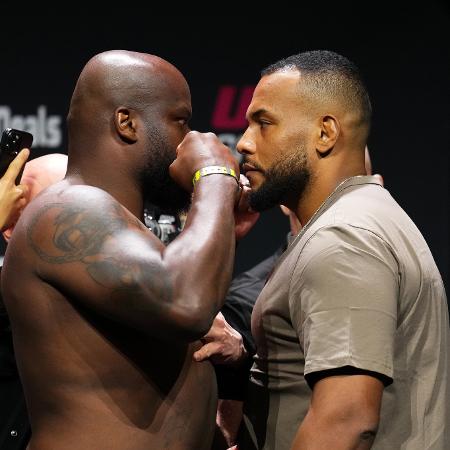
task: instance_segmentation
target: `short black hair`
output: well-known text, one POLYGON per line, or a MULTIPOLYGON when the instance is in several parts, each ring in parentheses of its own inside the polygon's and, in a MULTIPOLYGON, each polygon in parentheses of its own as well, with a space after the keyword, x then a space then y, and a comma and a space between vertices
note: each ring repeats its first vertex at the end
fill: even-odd
POLYGON ((335 52, 326 50, 315 50, 300 53, 280 60, 262 70, 261 76, 269 75, 287 69, 298 70, 302 75, 302 82, 306 84, 311 94, 325 101, 328 97, 339 101, 345 106, 359 112, 361 123, 369 128, 372 114, 370 99, 361 74, 357 66, 347 58, 335 52))

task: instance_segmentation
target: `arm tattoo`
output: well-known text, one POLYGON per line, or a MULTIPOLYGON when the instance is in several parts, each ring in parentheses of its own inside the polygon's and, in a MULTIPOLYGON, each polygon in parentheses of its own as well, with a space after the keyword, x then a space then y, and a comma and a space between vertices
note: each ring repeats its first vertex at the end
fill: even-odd
POLYGON ((127 223, 119 207, 115 204, 113 210, 105 212, 106 216, 100 217, 100 213, 94 214, 86 208, 59 203, 52 203, 41 209, 34 217, 27 232, 28 242, 36 253, 46 262, 57 264, 80 261, 89 256, 97 255, 106 239, 118 231, 127 228, 127 223), (53 249, 46 250, 42 249, 33 237, 33 233, 39 224, 40 219, 47 215, 54 215, 54 232, 53 237, 54 251, 50 253, 53 249))
POLYGON ((138 295, 144 288, 150 289, 152 296, 162 301, 171 299, 171 284, 167 273, 156 263, 140 261, 128 261, 119 242, 117 242, 117 250, 107 254, 102 253, 106 240, 115 239, 115 235, 120 231, 135 227, 147 230, 138 220, 126 217, 122 208, 117 204, 109 205, 100 212, 94 212, 89 208, 67 203, 51 203, 39 210, 33 218, 27 230, 28 243, 41 259, 50 264, 62 264, 74 262, 80 262, 86 265, 86 271, 95 282, 116 292, 124 290, 131 294, 138 295), (39 238, 39 234, 48 230, 41 231, 44 226, 41 221, 53 223, 51 244, 45 244, 39 238))

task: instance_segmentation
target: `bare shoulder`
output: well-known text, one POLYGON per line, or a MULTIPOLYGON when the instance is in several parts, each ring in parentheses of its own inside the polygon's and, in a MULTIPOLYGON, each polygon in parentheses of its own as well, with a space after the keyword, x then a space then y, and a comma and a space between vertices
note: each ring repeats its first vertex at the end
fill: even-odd
POLYGON ((65 291, 69 295, 93 303, 109 298, 112 292, 129 295, 143 285, 144 275, 158 281, 150 283, 154 291, 168 292, 165 272, 161 264, 161 257, 164 247, 156 237, 133 215, 110 195, 103 190, 89 186, 72 185, 62 182, 51 187, 33 200, 28 206, 19 221, 7 250, 6 261, 11 269, 20 267, 29 274, 35 274, 37 278, 65 291))
POLYGON ((67 184, 63 181, 52 186, 34 200, 32 202, 26 210, 25 220, 35 222, 38 218, 45 220, 52 217, 51 213, 57 211, 64 212, 63 217, 80 214, 93 219, 102 220, 106 222, 111 218, 114 225, 118 219, 120 223, 126 222, 130 225, 134 225, 138 228, 146 229, 143 224, 107 192, 101 189, 92 186, 84 185, 71 185, 67 184))
MULTIPOLYGON (((145 233, 148 239, 148 230, 140 221, 105 191, 91 186, 79 185, 71 186, 63 182, 55 185, 36 198, 27 208, 19 224, 21 239, 26 241, 30 250, 42 260, 53 264, 75 261, 98 254, 109 238, 115 236, 119 233, 127 231, 139 234, 145 233)), ((153 242, 157 247, 158 243, 155 238, 153 242)))

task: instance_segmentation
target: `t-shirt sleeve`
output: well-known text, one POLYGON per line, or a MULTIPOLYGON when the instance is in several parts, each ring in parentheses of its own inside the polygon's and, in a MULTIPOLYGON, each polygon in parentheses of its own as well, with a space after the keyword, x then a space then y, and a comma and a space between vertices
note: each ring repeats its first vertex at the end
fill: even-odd
POLYGON ((319 372, 334 373, 332 369, 352 367, 377 374, 389 383, 393 378, 394 339, 397 319, 397 302, 399 286, 398 264, 390 247, 382 238, 367 230, 347 225, 323 227, 309 239, 296 265, 290 285, 290 310, 292 322, 297 331, 305 357, 305 378, 316 378, 319 372))

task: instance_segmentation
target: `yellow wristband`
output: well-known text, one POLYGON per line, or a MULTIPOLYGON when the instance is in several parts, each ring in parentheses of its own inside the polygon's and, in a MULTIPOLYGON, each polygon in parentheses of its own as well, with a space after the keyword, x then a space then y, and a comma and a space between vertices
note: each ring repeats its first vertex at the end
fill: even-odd
POLYGON ((194 187, 199 178, 214 174, 219 174, 231 176, 235 179, 239 187, 239 182, 238 178, 234 169, 223 166, 206 166, 196 171, 192 180, 194 187))

